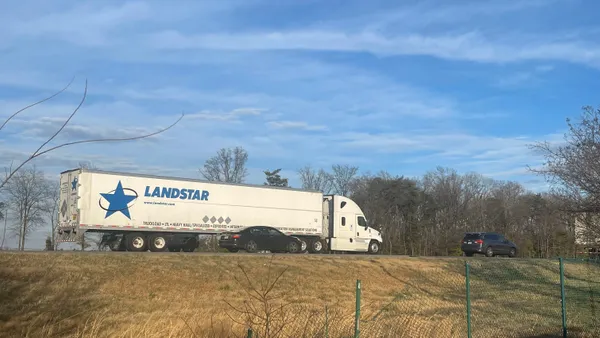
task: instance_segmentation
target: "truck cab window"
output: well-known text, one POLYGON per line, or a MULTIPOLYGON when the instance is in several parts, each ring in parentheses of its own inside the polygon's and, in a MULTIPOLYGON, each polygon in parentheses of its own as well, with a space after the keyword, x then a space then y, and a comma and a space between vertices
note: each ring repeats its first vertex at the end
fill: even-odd
POLYGON ((358 225, 362 227, 367 228, 367 224, 366 219, 362 216, 358 216, 358 225))
POLYGON ((344 217, 342 217, 341 221, 342 219, 342 226, 345 226, 346 224, 346 218, 344 217))

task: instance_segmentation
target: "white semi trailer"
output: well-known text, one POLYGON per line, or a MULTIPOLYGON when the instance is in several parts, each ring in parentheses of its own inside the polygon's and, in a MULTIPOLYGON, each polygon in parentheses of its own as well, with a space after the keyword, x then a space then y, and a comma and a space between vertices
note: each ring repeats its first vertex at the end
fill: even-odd
POLYGON ((360 252, 379 253, 382 241, 381 233, 370 227, 360 207, 348 197, 333 195, 323 195, 322 192, 266 186, 224 183, 190 179, 84 169, 80 168, 61 172, 58 231, 59 241, 72 243, 81 232, 98 232, 103 234, 103 242, 113 251, 193 251, 197 248, 199 235, 239 231, 249 226, 271 226, 302 240, 303 249, 311 253, 332 252, 360 252))

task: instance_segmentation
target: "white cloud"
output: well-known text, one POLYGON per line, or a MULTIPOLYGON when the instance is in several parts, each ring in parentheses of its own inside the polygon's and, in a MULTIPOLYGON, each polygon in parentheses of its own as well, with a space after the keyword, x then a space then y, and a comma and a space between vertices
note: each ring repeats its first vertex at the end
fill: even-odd
POLYGON ((13 22, 11 26, 11 34, 21 37, 34 37, 53 36, 70 42, 87 46, 104 46, 110 43, 110 38, 106 35, 110 30, 115 30, 122 25, 134 23, 149 18, 151 13, 146 2, 129 2, 116 6, 100 6, 89 4, 83 4, 61 12, 54 12, 32 19, 13 22))
POLYGON ((425 35, 421 33, 403 33, 392 36, 386 36, 371 32, 348 33, 341 31, 305 30, 280 32, 276 31, 262 33, 208 34, 185 35, 173 30, 168 30, 158 33, 149 35, 144 47, 168 50, 207 49, 226 50, 302 50, 323 51, 366 52, 382 56, 407 55, 427 55, 450 60, 463 60, 488 63, 499 63, 532 60, 559 60, 600 66, 600 45, 591 42, 575 41, 558 41, 552 36, 537 35, 531 38, 523 38, 518 33, 508 34, 503 39, 493 39, 478 31, 469 31, 461 33, 433 34, 425 35))
POLYGON ((186 119, 214 120, 222 121, 239 122, 243 116, 257 116, 261 114, 265 110, 256 108, 238 108, 228 112, 224 112, 203 111, 186 115, 186 119))
POLYGON ((429 2, 378 10, 373 8, 365 14, 357 13, 353 16, 340 18, 331 17, 305 25, 303 29, 231 29, 223 24, 237 12, 258 2, 225 1, 222 5, 217 2, 197 4, 191 1, 176 7, 157 2, 134 2, 100 5, 81 5, 36 17, 13 18, 15 29, 11 29, 12 43, 18 43, 20 37, 59 38, 75 45, 109 48, 108 57, 119 55, 128 58, 122 51, 136 56, 138 61, 145 61, 157 57, 167 59, 173 56, 172 52, 219 50, 224 51, 300 50, 325 51, 365 52, 381 56, 410 55, 427 55, 449 60, 463 60, 488 63, 500 63, 530 60, 558 60, 600 66, 600 46, 590 30, 575 34, 567 28, 551 27, 551 31, 522 31, 517 28, 505 28, 500 36, 496 26, 487 23, 498 16, 531 10, 532 14, 539 8, 555 5, 570 6, 566 1, 535 0, 515 3, 503 1, 482 2, 476 1, 451 5, 429 2), (176 23, 193 18, 199 32, 178 28, 176 23), (476 24, 468 24, 476 20, 476 24))
POLYGON ((311 125, 305 122, 299 121, 271 121, 266 124, 269 126, 276 129, 296 129, 310 131, 325 131, 329 129, 326 126, 320 125, 311 125))
POLYGON ((554 70, 555 67, 552 65, 542 64, 544 65, 538 65, 531 69, 524 71, 517 72, 503 77, 498 80, 495 85, 499 87, 515 87, 527 84, 539 84, 543 79, 544 74, 548 73, 554 70))
POLYGON ((346 27, 350 24, 360 27, 365 25, 369 31, 387 31, 392 27, 398 30, 437 27, 455 27, 459 24, 467 22, 477 22, 493 20, 505 14, 512 14, 529 10, 539 10, 565 0, 524 0, 516 2, 510 2, 502 0, 472 1, 449 2, 421 0, 404 4, 395 2, 393 8, 384 8, 356 16, 355 18, 334 21, 333 27, 346 27))

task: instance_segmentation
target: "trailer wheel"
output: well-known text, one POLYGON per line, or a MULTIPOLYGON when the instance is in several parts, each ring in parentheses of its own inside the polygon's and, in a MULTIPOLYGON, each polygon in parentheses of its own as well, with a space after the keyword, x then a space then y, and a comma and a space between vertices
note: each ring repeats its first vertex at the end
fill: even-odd
POLYGON ((308 248, 310 244, 311 243, 307 242, 308 241, 302 238, 298 238, 300 242, 300 247, 299 251, 301 252, 305 252, 308 248))
POLYGON ((151 234, 148 239, 148 244, 150 251, 155 252, 162 252, 168 250, 167 239, 161 234, 151 234))
POLYGON ((133 251, 137 252, 146 251, 147 249, 146 237, 143 234, 139 233, 133 233, 126 236, 126 246, 128 251, 133 251))

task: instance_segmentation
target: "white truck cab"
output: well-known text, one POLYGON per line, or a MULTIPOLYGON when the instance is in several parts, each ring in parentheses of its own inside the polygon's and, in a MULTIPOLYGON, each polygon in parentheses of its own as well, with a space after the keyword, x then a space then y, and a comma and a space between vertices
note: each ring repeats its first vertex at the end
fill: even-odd
POLYGON ((324 227, 327 232, 327 236, 329 239, 329 250, 334 251, 345 251, 368 252, 372 254, 377 254, 381 248, 382 240, 381 233, 377 230, 370 227, 364 214, 360 207, 353 201, 347 197, 336 195, 325 195, 323 202, 323 224, 328 226, 324 227))

